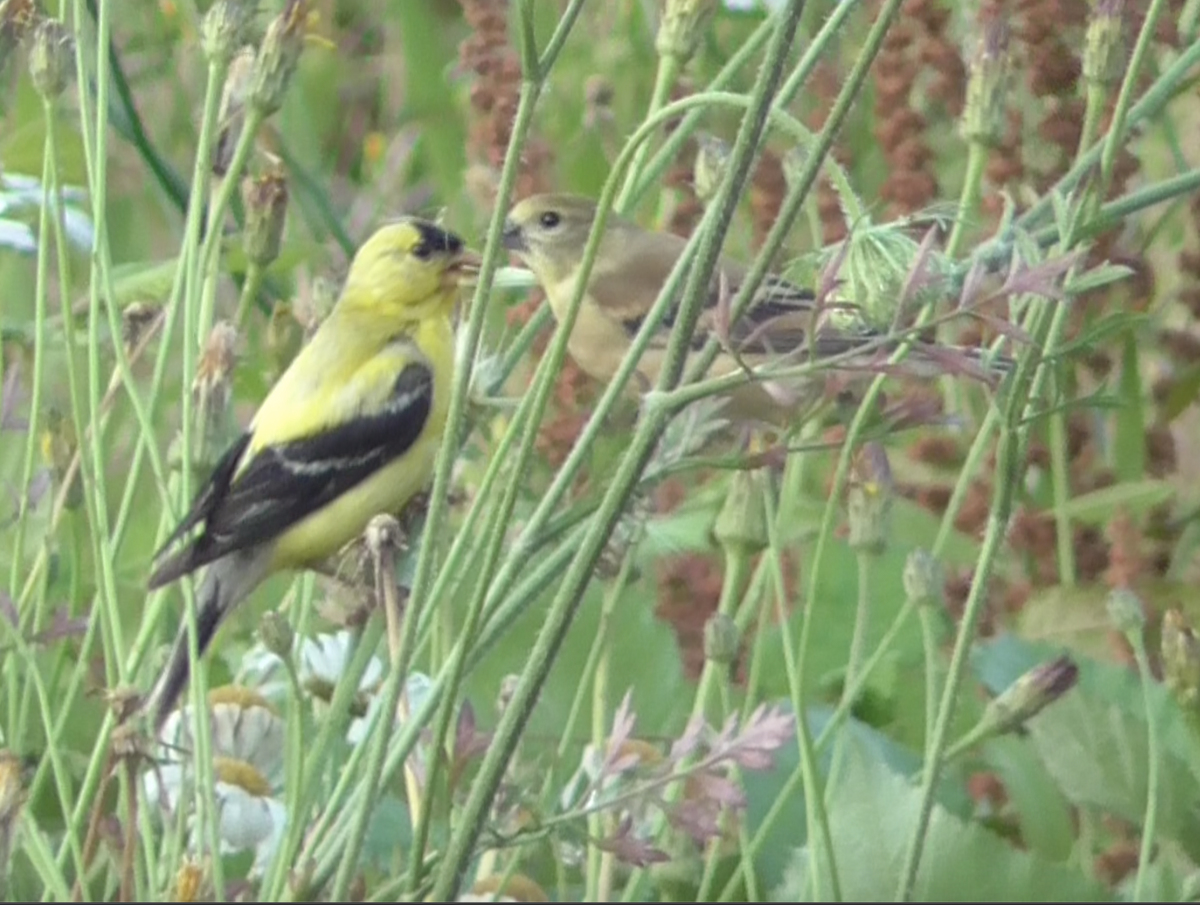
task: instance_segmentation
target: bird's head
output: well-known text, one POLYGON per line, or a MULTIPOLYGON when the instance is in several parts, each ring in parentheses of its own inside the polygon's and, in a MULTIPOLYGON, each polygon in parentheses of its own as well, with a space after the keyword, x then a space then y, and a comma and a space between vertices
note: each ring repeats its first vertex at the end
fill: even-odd
POLYGON ((351 264, 343 296, 346 301, 357 299, 378 311, 381 307, 394 317, 419 319, 438 307, 448 307, 455 302, 459 283, 478 272, 479 257, 467 248, 459 236, 429 221, 414 217, 407 217, 382 226, 360 247, 351 264))
MULTIPOLYGON (((518 255, 542 282, 557 281, 572 273, 581 259, 597 212, 597 206, 591 199, 569 194, 542 194, 525 198, 512 208, 506 221, 503 234, 504 247, 518 255)), ((611 213, 605 222, 610 229, 622 222, 611 213)))

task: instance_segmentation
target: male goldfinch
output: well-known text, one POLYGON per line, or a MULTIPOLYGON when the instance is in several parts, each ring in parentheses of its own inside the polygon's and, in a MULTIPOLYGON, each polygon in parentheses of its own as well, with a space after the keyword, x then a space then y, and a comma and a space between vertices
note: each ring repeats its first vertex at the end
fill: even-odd
MULTIPOLYGON (((204 652, 221 622, 265 577, 278 571, 312 567, 357 537, 376 513, 398 513, 429 481, 446 419, 452 378, 454 348, 453 313, 460 277, 476 268, 478 260, 457 236, 425 220, 410 218, 381 227, 356 253, 337 304, 264 399, 249 427, 223 456, 156 558, 196 528, 200 531, 157 565, 148 582, 152 590, 206 566, 196 594, 198 650, 204 652)), ((189 676, 187 624, 181 626, 168 665, 151 696, 157 732, 183 689, 189 676)))

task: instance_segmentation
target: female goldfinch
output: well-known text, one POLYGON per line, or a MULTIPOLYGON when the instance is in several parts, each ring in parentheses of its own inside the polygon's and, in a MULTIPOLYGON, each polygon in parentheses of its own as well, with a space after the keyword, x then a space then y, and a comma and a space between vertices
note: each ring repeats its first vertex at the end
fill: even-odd
MULTIPOLYGON (((610 212, 568 344, 569 353, 586 373, 605 383, 613 376, 687 242, 674 234, 646 230, 610 212)), ((841 367, 862 367, 866 362, 880 363, 900 344, 871 331, 844 332, 822 324, 813 338, 814 294, 769 274, 742 316, 727 328, 727 339, 738 355, 720 352, 708 375, 721 376, 757 366, 773 358, 815 352, 818 359, 862 350, 863 357, 842 362, 841 367)), ((598 210, 593 200, 568 194, 542 194, 523 199, 509 212, 503 238, 505 247, 519 256, 542 286, 555 317, 561 322, 570 306, 588 237, 598 210)), ((739 263, 721 257, 691 343, 693 354, 702 348, 716 327, 722 293, 731 302, 749 271, 739 263)), ((729 393, 729 413, 741 420, 759 420, 786 424, 794 409, 756 383, 748 383, 729 393)), ((942 373, 951 354, 968 364, 980 362, 979 350, 914 343, 902 367, 908 373, 942 373)), ((643 392, 656 384, 676 312, 670 309, 638 364, 637 379, 643 392)), ((998 355, 992 363, 1002 371, 1012 364, 998 355)))
MULTIPOLYGON (((429 480, 446 419, 453 368, 454 340, 452 318, 460 277, 476 269, 478 262, 459 237, 427 221, 410 218, 381 227, 357 252, 336 305, 263 401, 247 431, 226 452, 157 557, 198 526, 201 530, 184 546, 161 562, 148 580, 152 590, 207 565, 197 592, 198 650, 203 653, 224 617, 267 576, 278 571, 311 567, 358 536, 376 513, 397 513, 429 480)), ((157 732, 187 682, 189 671, 187 624, 180 628, 168 666, 151 696, 157 732)))

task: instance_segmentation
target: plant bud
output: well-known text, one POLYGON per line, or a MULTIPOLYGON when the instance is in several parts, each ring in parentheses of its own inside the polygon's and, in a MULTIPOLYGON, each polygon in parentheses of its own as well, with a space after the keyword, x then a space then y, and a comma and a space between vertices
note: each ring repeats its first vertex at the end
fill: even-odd
POLYGON ((1052 661, 1041 664, 1021 676, 1008 688, 988 704, 980 721, 980 727, 987 727, 989 735, 998 735, 1010 732, 1024 725, 1027 721, 1067 693, 1078 682, 1078 667, 1070 657, 1064 655, 1052 661))
POLYGON ((4 71, 7 62, 30 31, 35 27, 39 14, 33 0, 0 0, 0 74, 4 71))
POLYGON ((714 197, 728 168, 731 149, 728 143, 717 137, 706 133, 702 133, 697 136, 697 150, 693 167, 693 184, 696 196, 703 202, 707 203, 714 197))
POLYGON ((229 408, 232 389, 232 380, 237 357, 236 352, 238 334, 234 326, 227 321, 219 321, 213 326, 197 367, 197 372, 192 386, 193 398, 197 406, 200 426, 206 436, 218 427, 229 408))
POLYGON ((907 600, 916 605, 940 607, 944 598, 944 574, 939 561, 924 549, 915 549, 907 557, 903 573, 903 583, 907 600))
POLYGON ((1184 708, 1195 710, 1200 699, 1200 641, 1179 610, 1172 609, 1167 611, 1163 618, 1161 644, 1161 654, 1163 665, 1164 683, 1184 708))
POLYGON ((1135 634, 1141 631, 1145 622, 1145 617, 1141 602, 1135 593, 1125 588, 1116 588, 1109 595, 1106 603, 1109 616, 1115 628, 1127 635, 1135 634))
POLYGON ((1120 82, 1125 70, 1124 38, 1122 18, 1123 0, 1100 0, 1094 6, 1086 34, 1082 70, 1084 78, 1090 84, 1111 86, 1120 82))
POLYGON ((251 264, 265 268, 278 258, 285 218, 288 198, 287 183, 280 168, 273 167, 269 172, 258 178, 248 178, 243 181, 243 197, 246 207, 246 223, 244 235, 244 244, 247 257, 251 264))
POLYGON ((1008 50, 1008 29, 1003 23, 993 21, 987 25, 971 65, 963 114, 960 124, 960 133, 965 140, 989 147, 997 146, 1003 135, 1005 127, 1005 104, 1007 96, 1011 62, 1008 50))
POLYGON ((736 661, 740 647, 740 633, 734 620, 725 613, 715 613, 705 622, 703 636, 703 646, 705 658, 716 664, 730 666, 736 661))
POLYGON ((226 65, 240 46, 245 42, 256 6, 247 0, 218 0, 209 9, 201 22, 201 49, 210 64, 226 65))
POLYGON ((73 65, 72 50, 73 42, 69 31, 61 22, 48 18, 40 21, 33 29, 29 59, 30 74, 36 90, 47 100, 54 100, 64 91, 68 84, 73 65))
POLYGON ((727 554, 736 549, 747 555, 752 555, 766 548, 769 542, 764 501, 765 489, 762 470, 746 471, 734 471, 730 481, 724 503, 714 524, 713 533, 718 543, 726 549, 727 554))
POLYGON ((849 544, 854 549, 873 554, 883 553, 887 543, 894 486, 887 454, 881 445, 872 441, 863 445, 852 462, 847 498, 847 512, 849 527, 849 544))
POLYGON ((264 647, 282 659, 287 660, 291 658, 295 634, 290 622, 275 610, 268 610, 263 615, 260 621, 258 633, 264 647))
POLYGON ((151 327, 160 317, 162 313, 161 307, 156 304, 141 302, 131 302, 122 309, 122 338, 127 356, 131 355, 142 342, 151 327))
POLYGON ((239 50, 230 63, 224 85, 218 115, 219 132, 213 152, 212 167, 213 173, 222 177, 226 175, 236 146, 242 130, 247 96, 254 70, 255 54, 252 47, 244 46, 239 50))
POLYGON ((283 10, 269 25, 258 53, 248 100, 265 117, 270 116, 281 107, 288 86, 297 66, 303 43, 308 10, 306 0, 287 0, 283 10))
POLYGON ((716 0, 665 0, 661 19, 656 39, 656 50, 661 57, 674 57, 682 65, 689 61, 696 49, 706 27, 717 7, 716 0))

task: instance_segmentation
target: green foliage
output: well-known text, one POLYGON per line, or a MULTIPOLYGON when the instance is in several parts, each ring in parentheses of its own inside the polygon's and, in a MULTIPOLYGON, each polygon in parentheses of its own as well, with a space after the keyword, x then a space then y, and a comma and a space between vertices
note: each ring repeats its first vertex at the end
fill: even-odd
MULTIPOLYGON (((786 12, 704 0, 668 0, 673 21, 695 26, 665 51, 657 33, 664 4, 449 0, 304 4, 280 108, 264 120, 240 106, 226 54, 204 55, 204 21, 225 3, 152 3, 137 17, 110 0, 41 5, 71 28, 74 52, 64 95, 42 98, 29 74, 24 3, 0 4, 0 258, 0 897, 15 900, 197 900, 221 891, 258 900, 414 900, 504 890, 520 900, 797 901, 812 899, 1194 901, 1200 875, 1200 720, 1185 689, 1158 681, 1160 620, 1171 609, 1178 657, 1196 656, 1197 467, 1196 254, 1197 104, 1190 75, 1200 58, 1196 11, 1156 1, 1121 22, 1122 78, 1059 82, 1083 44, 1086 22, 1037 23, 1037 3, 1013 11, 1009 38, 990 31, 969 4, 933 3, 927 20, 900 3, 805 2, 794 42, 786 12), (183 746, 160 745, 121 710, 151 687, 192 596, 187 584, 147 593, 150 559, 220 451, 248 421, 297 345, 329 308, 356 244, 400 211, 439 218, 498 266, 460 310, 463 421, 447 440, 427 506, 404 515, 401 544, 389 561, 356 544, 316 576, 278 576, 259 588, 195 670, 189 708, 236 682, 262 699, 210 701, 183 746), (656 406, 582 380, 532 304, 534 280, 500 248, 498 201, 549 189, 603 196, 643 225, 690 234, 728 182, 694 196, 692 157, 697 129, 728 145, 721 176, 742 181, 725 234, 707 227, 676 295, 676 316, 701 298, 682 289, 710 247, 750 263, 757 257, 868 311, 827 310, 832 319, 955 341, 979 329, 1016 361, 999 388, 967 379, 951 357, 946 378, 813 382, 826 403, 790 437, 745 436, 700 402, 659 431, 656 406), (971 736, 988 704, 1033 667, 1066 652, 1078 666, 1078 685, 1012 732, 971 736), (263 268, 245 254, 241 179, 284 172, 289 203, 278 255, 263 268), (888 495, 890 518, 879 552, 846 542, 846 489, 869 437, 890 463, 871 493, 888 495), (766 516, 767 549, 734 556, 713 535, 735 469, 767 465, 751 486, 766 516), (1117 636, 1105 607, 1112 586, 1131 587, 1147 605, 1144 635, 1117 636), (903 571, 919 549, 947 574, 945 592, 910 600, 903 571), (256 632, 268 609, 295 629, 296 647, 284 660, 265 651, 256 632), (225 402, 213 428, 198 419, 197 375, 212 373, 225 402), (234 359, 201 363, 217 319, 237 323, 234 359), (739 651, 704 661, 704 626, 715 610, 739 651), (984 38, 988 64, 1008 67, 1007 93, 976 79, 972 47, 984 38), (988 127, 960 130, 959 103, 989 89, 988 127), (1145 642, 1152 669, 1114 656, 1128 640, 1145 642), (212 170, 218 141, 230 172, 212 170)), ((246 38, 255 52, 271 21, 301 9, 291 0, 259 5, 246 38)))

